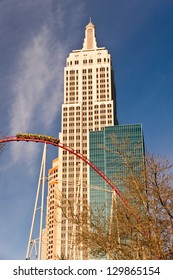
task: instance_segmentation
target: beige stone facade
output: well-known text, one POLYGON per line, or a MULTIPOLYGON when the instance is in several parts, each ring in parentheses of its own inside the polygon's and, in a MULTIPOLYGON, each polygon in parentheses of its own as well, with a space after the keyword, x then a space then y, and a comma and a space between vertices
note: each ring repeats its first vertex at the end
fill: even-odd
POLYGON ((59 211, 57 204, 59 199, 58 182, 58 177, 59 159, 57 158, 52 161, 52 168, 49 170, 48 175, 48 188, 47 205, 46 226, 46 234, 45 238, 47 246, 46 247, 46 253, 44 253, 44 257, 46 254, 46 259, 50 260, 55 259, 56 259, 59 254, 58 249, 60 248, 59 244, 60 236, 59 237, 60 231, 60 227, 59 218, 60 220, 59 211))
MULTIPOLYGON (((62 105, 62 130, 59 136, 60 142, 78 151, 89 158, 89 131, 103 130, 105 126, 111 126, 117 123, 115 112, 115 90, 113 78, 113 73, 110 55, 106 49, 97 47, 95 32, 95 26, 90 22, 86 27, 83 48, 79 50, 72 51, 68 56, 64 70, 64 102, 62 105)), ((84 211, 89 202, 89 167, 84 163, 73 155, 59 148, 58 183, 54 182, 53 174, 48 174, 51 179, 49 183, 48 206, 48 216, 54 215, 52 210, 53 202, 51 205, 51 185, 54 192, 56 187, 58 192, 62 194, 62 199, 71 201, 75 204, 80 205, 80 211, 84 211)), ((55 255, 62 259, 87 259, 87 254, 81 248, 75 245, 76 231, 76 226, 61 213, 60 222, 54 230, 53 220, 49 219, 47 223, 47 231, 48 241, 47 258, 55 258, 55 255)), ((54 172, 52 168, 50 172, 54 172)))

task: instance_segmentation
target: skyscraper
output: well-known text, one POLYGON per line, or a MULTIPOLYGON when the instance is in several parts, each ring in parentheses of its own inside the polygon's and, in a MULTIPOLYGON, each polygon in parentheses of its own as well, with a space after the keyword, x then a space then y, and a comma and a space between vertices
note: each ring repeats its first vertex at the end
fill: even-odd
MULTIPOLYGON (((95 32, 95 27, 90 20, 85 30, 85 37, 82 49, 72 51, 67 59, 64 71, 64 102, 62 105, 62 130, 59 136, 60 140, 64 145, 69 146, 78 151, 87 157, 89 156, 89 132, 103 130, 105 126, 112 126, 117 124, 116 101, 116 92, 114 82, 114 78, 111 57, 107 50, 103 47, 97 47, 95 32)), ((76 205, 80 206, 80 211, 85 211, 89 198, 89 167, 84 163, 66 151, 59 149, 58 187, 59 193, 61 193, 62 206, 67 200, 75 209, 76 205)), ((75 245, 76 231, 76 227, 71 220, 66 218, 68 214, 59 208, 59 216, 57 224, 58 229, 51 229, 51 234, 55 234, 52 231, 58 231, 56 242, 52 246, 57 248, 51 250, 61 259, 83 259, 87 258, 87 254, 79 246, 75 245)), ((52 254, 50 258, 56 258, 52 254)))
MULTIPOLYGON (((97 47, 95 32, 95 27, 90 20, 86 27, 83 48, 78 50, 73 50, 68 56, 64 70, 64 102, 62 105, 62 120, 61 124, 62 130, 59 135, 60 142, 72 148, 85 156, 95 163, 101 170, 111 177, 115 176, 119 187, 123 189, 121 182, 120 175, 125 170, 120 158, 108 152, 98 145, 106 146, 109 150, 112 146, 110 139, 111 134, 116 135, 119 148, 126 138, 130 140, 130 145, 127 149, 131 157, 135 148, 139 145, 138 150, 136 155, 139 161, 143 161, 144 148, 142 130, 141 125, 118 125, 116 106, 116 94, 113 69, 110 55, 104 47, 97 47), (112 160, 116 160, 116 166, 112 166, 112 160)), ((49 173, 49 178, 47 222, 46 230, 47 234, 47 259, 88 259, 88 251, 83 248, 81 243, 77 244, 79 228, 73 219, 77 211, 84 213, 88 205, 93 205, 97 203, 103 205, 106 201, 107 213, 109 219, 111 208, 111 203, 112 193, 108 191, 108 187, 99 176, 92 171, 86 164, 65 150, 59 149, 59 161, 53 162, 53 166, 49 173), (94 189, 101 186, 102 190, 94 189)))

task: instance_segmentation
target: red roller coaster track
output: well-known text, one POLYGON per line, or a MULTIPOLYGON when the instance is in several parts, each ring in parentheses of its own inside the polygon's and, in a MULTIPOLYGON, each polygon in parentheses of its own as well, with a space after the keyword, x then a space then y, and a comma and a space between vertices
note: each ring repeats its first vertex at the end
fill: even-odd
MULTIPOLYGON (((16 141, 36 142, 36 143, 40 142, 43 143, 47 143, 45 144, 56 146, 65 150, 69 152, 77 157, 90 166, 94 171, 100 175, 103 179, 116 193, 122 201, 125 206, 138 223, 140 221, 138 217, 134 212, 122 193, 120 191, 115 185, 115 183, 103 172, 93 163, 86 157, 83 154, 79 153, 70 147, 63 145, 65 144, 60 143, 56 144, 56 143, 50 140, 49 140, 48 136, 45 136, 45 139, 33 138, 25 138, 13 136, 10 136, 2 139, 0 139, 0 143, 4 143, 16 141)), ((147 238, 146 232, 145 235, 147 238)))

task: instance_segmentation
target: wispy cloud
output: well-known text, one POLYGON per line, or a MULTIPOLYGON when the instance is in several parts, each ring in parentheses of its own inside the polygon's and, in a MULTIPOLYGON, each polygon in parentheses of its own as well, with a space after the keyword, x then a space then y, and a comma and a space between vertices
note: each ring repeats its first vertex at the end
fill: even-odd
MULTIPOLYGON (((50 50, 48 45, 49 39, 49 35, 48 30, 45 26, 41 31, 33 40, 30 45, 25 49, 21 55, 19 63, 19 68, 15 76, 14 86, 13 88, 15 99, 12 105, 11 116, 11 131, 16 133, 16 129, 20 131, 26 131, 34 128, 35 126, 33 121, 36 113, 38 113, 37 110, 41 110, 42 105, 42 101, 48 96, 48 98, 52 89, 51 83, 52 84, 56 76, 56 70, 55 65, 51 65, 52 61, 52 54, 50 54, 50 50)), ((46 126, 47 120, 43 114, 40 118, 39 122, 43 122, 46 126)))
MULTIPOLYGON (((50 125, 51 125, 56 115, 57 110, 62 102, 63 91, 61 74, 58 79, 58 74, 62 72, 62 68, 64 57, 63 48, 59 43, 58 49, 53 53, 50 43, 50 32, 48 27, 44 26, 38 35, 33 38, 28 47, 24 49, 19 60, 19 64, 17 72, 14 77, 13 94, 14 101, 11 107, 11 113, 10 130, 12 135, 19 131, 22 132, 28 132, 28 131, 37 133, 42 132, 50 125)), ((19 149, 22 149, 17 145, 13 145, 13 158, 18 159, 20 155, 19 149)), ((28 147, 28 153, 29 158, 36 152, 33 144, 28 147)))

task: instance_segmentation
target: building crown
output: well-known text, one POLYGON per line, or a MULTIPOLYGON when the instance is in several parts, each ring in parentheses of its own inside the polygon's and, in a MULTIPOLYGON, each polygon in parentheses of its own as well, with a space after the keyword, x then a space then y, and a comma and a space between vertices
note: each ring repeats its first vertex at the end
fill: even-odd
POLYGON ((91 22, 91 18, 90 21, 86 27, 85 30, 85 36, 83 46, 83 50, 91 49, 95 49, 97 48, 97 44, 95 34, 95 27, 93 23, 91 22))

